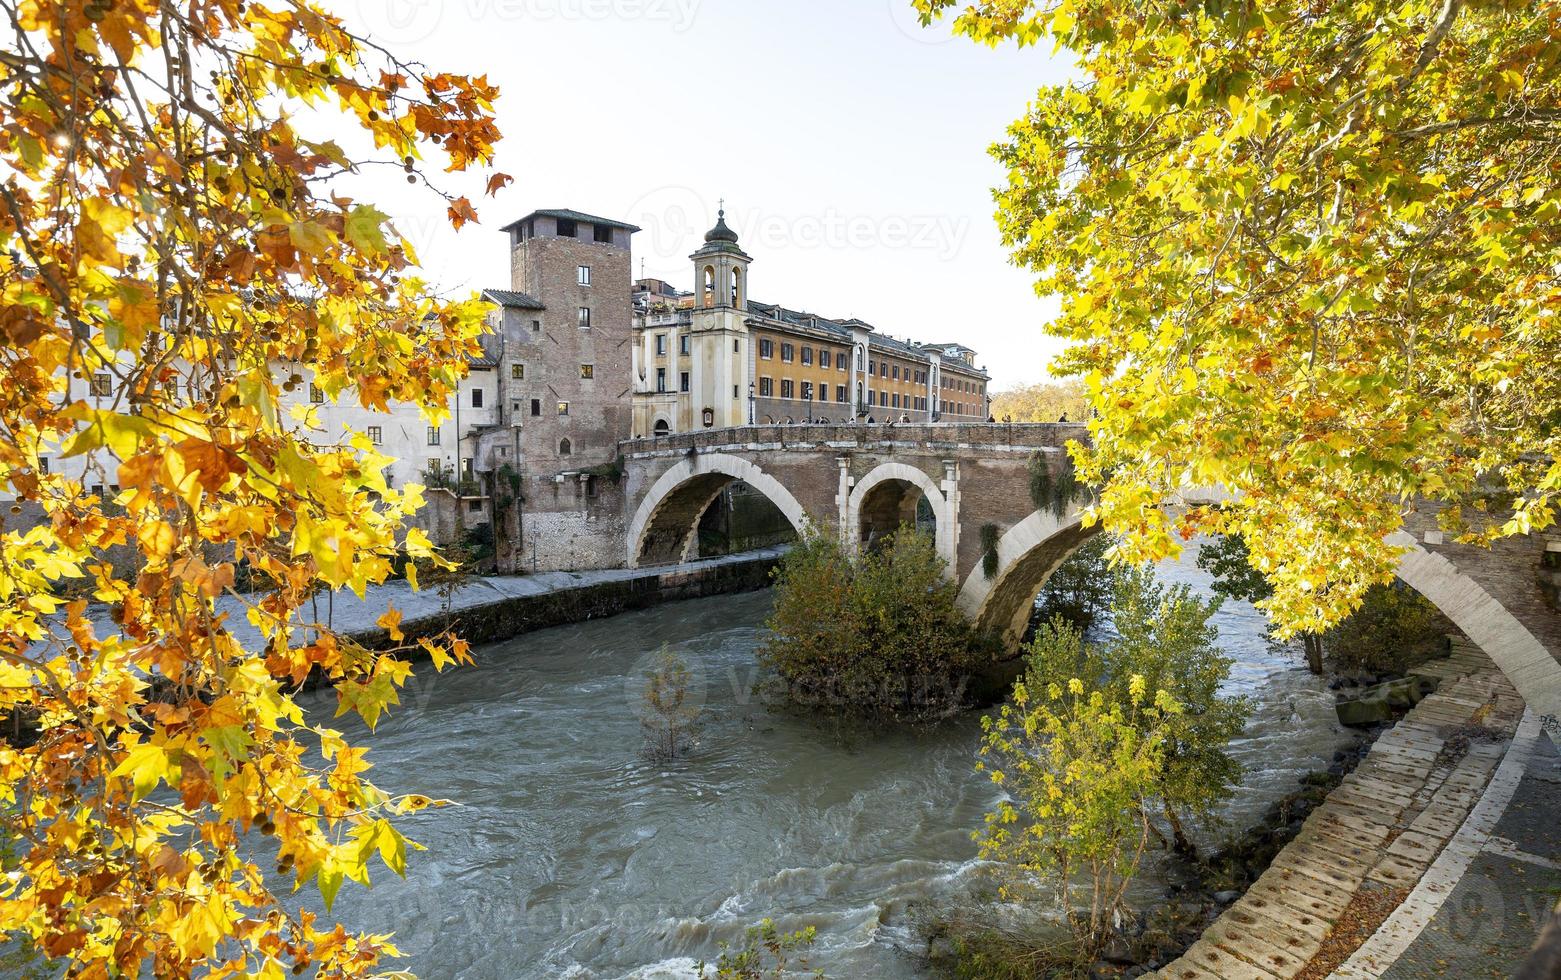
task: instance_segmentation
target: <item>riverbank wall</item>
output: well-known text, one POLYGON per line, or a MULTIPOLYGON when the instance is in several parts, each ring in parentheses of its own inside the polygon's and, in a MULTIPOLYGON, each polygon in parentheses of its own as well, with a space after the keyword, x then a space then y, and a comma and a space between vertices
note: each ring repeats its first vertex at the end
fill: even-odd
POLYGON ((758 551, 703 560, 671 567, 600 572, 562 573, 510 579, 485 578, 453 594, 448 608, 429 609, 425 602, 413 615, 403 609, 402 640, 393 643, 386 629, 377 626, 346 629, 353 640, 373 649, 399 646, 452 631, 472 646, 506 640, 529 632, 602 618, 671 602, 760 590, 772 585, 772 574, 786 550, 771 548, 758 551), (538 583, 542 587, 523 590, 504 587, 538 583))

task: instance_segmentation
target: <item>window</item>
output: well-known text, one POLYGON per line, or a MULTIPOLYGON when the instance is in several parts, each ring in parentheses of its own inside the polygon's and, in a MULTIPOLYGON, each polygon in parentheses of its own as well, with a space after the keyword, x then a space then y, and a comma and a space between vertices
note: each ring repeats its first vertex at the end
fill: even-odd
POLYGON ((790 379, 783 379, 781 383, 781 397, 784 399, 790 399, 794 397, 794 382, 790 379))
POLYGON ((782 362, 789 363, 793 361, 795 357, 794 344, 783 342, 781 346, 781 358, 782 362))
POLYGON ((813 397, 813 383, 804 381, 801 386, 801 396, 804 401, 811 401, 813 397))
POLYGON ((889 367, 887 362, 880 362, 879 367, 879 377, 888 378, 889 367))
POLYGON ((524 380, 525 376, 525 364, 512 364, 512 380, 524 380))
POLYGON ((580 307, 578 310, 578 326, 583 329, 589 329, 591 326, 591 311, 589 307, 580 307))
POLYGON ((473 498, 468 500, 468 511, 474 513, 481 512, 483 508, 483 503, 481 499, 477 498, 473 498))
POLYGON ((801 350, 801 364, 805 366, 811 366, 814 361, 814 350, 810 347, 804 346, 801 350))
POLYGON ((90 394, 97 396, 108 396, 112 394, 112 380, 111 375, 104 373, 95 373, 91 378, 89 384, 90 394))
POLYGON ((847 389, 845 385, 837 385, 835 401, 842 404, 847 402, 847 389))
POLYGON ((569 402, 565 401, 559 401, 557 404, 557 415, 562 417, 569 415, 569 402))
POLYGON ((382 430, 382 426, 369 426, 367 429, 367 435, 373 445, 381 445, 383 440, 382 430))
POLYGON ((613 240, 613 233, 614 229, 609 225, 598 224, 594 226, 593 234, 593 238, 595 242, 603 244, 612 244, 613 240))
POLYGON ((763 359, 772 359, 774 355, 774 344, 772 339, 765 338, 760 340, 760 357, 763 359))
POLYGON ((565 219, 561 218, 556 221, 557 234, 561 237, 576 238, 578 232, 576 220, 570 219, 565 219))
POLYGON ((653 432, 656 436, 667 435, 670 431, 670 426, 667 420, 663 419, 658 419, 655 423, 653 432))
POLYGON ((827 369, 831 367, 831 351, 822 348, 819 352, 819 366, 823 369, 827 369))
POLYGON ((898 365, 894 365, 892 368, 892 376, 893 380, 900 380, 900 369, 898 365))
POLYGON ((759 379, 758 392, 761 397, 773 397, 773 379, 769 377, 762 377, 759 379))
POLYGON ((893 393, 891 399, 892 407, 901 407, 900 396, 898 393, 893 393))
POLYGON ((311 383, 309 389, 309 399, 311 403, 318 404, 324 403, 325 397, 323 390, 311 383))
POLYGON ((48 474, 50 471, 50 462, 48 457, 40 455, 38 465, 38 471, 42 474, 48 474))
POLYGON ((431 426, 427 428, 427 445, 436 446, 441 444, 442 435, 442 431, 439 427, 431 426))
POLYGON ((481 388, 473 388, 471 392, 471 407, 476 408, 482 408, 484 404, 484 390, 481 388))
POLYGON ((679 337, 679 354, 687 357, 690 353, 690 339, 686 334, 679 337))
POLYGON ((541 323, 540 319, 533 319, 531 323, 531 328, 534 333, 540 332, 541 328, 541 323))
POLYGON ((530 399, 530 416, 537 417, 541 415, 541 403, 540 399, 530 399))
POLYGON ((667 334, 655 334, 655 353, 659 356, 664 356, 667 352, 667 334))
POLYGON ((570 440, 566 438, 560 441, 558 451, 560 456, 568 456, 572 454, 572 445, 570 440))
POLYGON ((838 370, 845 371, 848 369, 848 360, 846 352, 838 352, 836 358, 836 365, 838 370))
MULTIPOLYGON (((869 359, 867 363, 867 374, 870 376, 875 373, 875 363, 873 360, 869 359)), ((859 355, 859 364, 860 362, 860 353, 859 355)))
POLYGON ((679 390, 684 393, 690 392, 691 388, 691 383, 690 372, 680 372, 679 379, 679 390))
POLYGON ((464 479, 471 479, 474 477, 473 466, 473 460, 470 458, 462 458, 462 474, 464 479))
POLYGON ((663 367, 656 369, 656 392, 661 393, 666 392, 667 369, 663 367))
POLYGON ((426 461, 426 472, 430 474, 437 474, 442 472, 442 461, 437 457, 429 457, 426 461))
POLYGON ((583 287, 589 287, 591 284, 591 267, 587 265, 582 265, 577 267, 577 284, 583 287))
POLYGON ((590 380, 594 379, 594 364, 580 364, 580 378, 583 380, 590 380))

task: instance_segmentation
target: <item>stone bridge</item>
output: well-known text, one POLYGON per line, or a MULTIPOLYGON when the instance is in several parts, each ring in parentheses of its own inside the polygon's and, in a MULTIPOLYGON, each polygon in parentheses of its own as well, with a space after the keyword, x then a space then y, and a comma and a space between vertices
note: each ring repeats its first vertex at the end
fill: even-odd
MULTIPOLYGON (((914 519, 919 499, 926 498, 934 519, 937 548, 960 587, 959 604, 974 622, 1015 644, 1025 628, 1035 596, 1057 566, 1099 529, 1082 527, 1079 503, 1038 507, 1031 497, 1032 459, 1056 480, 1065 466, 1067 441, 1088 438, 1083 424, 960 424, 893 425, 767 425, 693 432, 622 443, 628 524, 626 560, 630 567, 681 562, 693 556, 700 516, 728 484, 740 480, 767 496, 799 532, 809 527, 837 535, 851 549, 914 519), (984 566, 983 528, 996 537, 996 568, 990 576, 984 566)), ((1540 714, 1561 719, 1561 616, 1555 608, 1555 567, 1561 564, 1561 537, 1533 536, 1504 540, 1490 550, 1446 543, 1436 528, 1434 508, 1419 509, 1391 542, 1404 550, 1398 575, 1430 600, 1499 664, 1527 702, 1540 714)))

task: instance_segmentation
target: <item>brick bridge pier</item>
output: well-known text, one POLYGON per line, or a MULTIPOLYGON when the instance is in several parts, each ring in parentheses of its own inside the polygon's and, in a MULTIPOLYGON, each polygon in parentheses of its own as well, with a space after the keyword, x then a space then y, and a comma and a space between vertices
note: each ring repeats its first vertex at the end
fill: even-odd
MULTIPOLYGON (((937 548, 960 586, 959 605, 979 627, 999 632, 1012 645, 1022 633, 1036 595, 1054 569, 1099 529, 1081 526, 1078 505, 1037 507, 1030 496, 1032 459, 1055 476, 1064 467, 1066 441, 1088 437, 1082 424, 772 425, 700 431, 623 443, 627 562, 630 567, 681 562, 693 556, 699 518, 727 485, 740 479, 770 499, 800 533, 808 527, 837 535, 852 549, 915 518, 918 500, 926 498, 934 518, 937 548), (996 533, 997 568, 989 577, 983 567, 982 529, 989 525, 996 533)), ((1445 543, 1436 527, 1434 510, 1424 507, 1391 542, 1405 550, 1397 574, 1432 602, 1495 660, 1532 708, 1551 719, 1552 734, 1561 737, 1553 719, 1561 717, 1561 616, 1555 608, 1555 573, 1561 538, 1540 536, 1504 540, 1489 550, 1445 543)))

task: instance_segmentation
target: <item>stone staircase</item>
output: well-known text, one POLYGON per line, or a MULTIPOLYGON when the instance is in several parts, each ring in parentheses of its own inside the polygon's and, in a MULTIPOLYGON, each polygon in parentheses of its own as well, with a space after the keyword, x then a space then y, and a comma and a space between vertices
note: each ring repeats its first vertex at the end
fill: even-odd
POLYGON ((1378 739, 1365 759, 1306 821, 1298 837, 1281 851, 1270 867, 1181 958, 1147 976, 1175 980, 1321 980, 1342 964, 1400 903, 1462 825, 1504 755, 1525 707, 1515 690, 1485 654, 1467 640, 1455 639, 1450 656, 1418 670, 1441 686, 1378 739))

